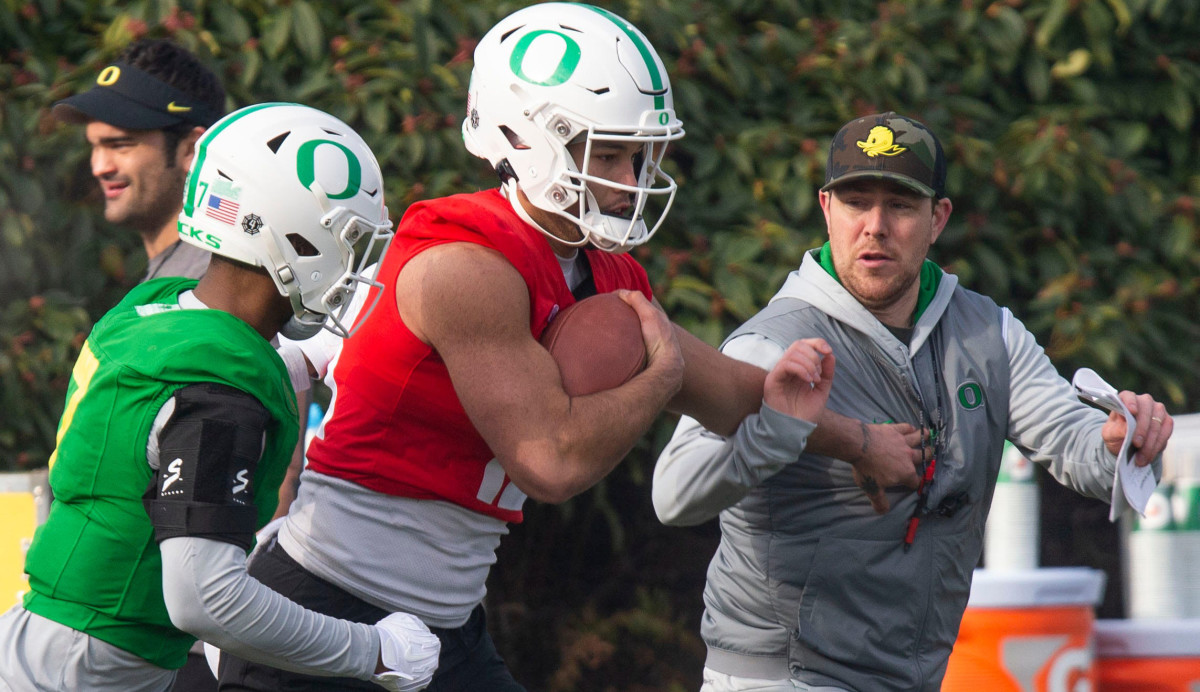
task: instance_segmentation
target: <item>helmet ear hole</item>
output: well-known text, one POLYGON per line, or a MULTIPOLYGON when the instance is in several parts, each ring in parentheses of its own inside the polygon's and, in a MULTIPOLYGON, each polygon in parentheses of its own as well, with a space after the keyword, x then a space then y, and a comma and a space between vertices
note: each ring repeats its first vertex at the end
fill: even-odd
POLYGON ((285 236, 299 257, 314 257, 320 254, 319 250, 309 241, 299 234, 293 233, 285 236))
POLYGON ((499 128, 506 138, 513 149, 520 150, 529 150, 531 147, 514 131, 506 125, 500 125, 499 128))

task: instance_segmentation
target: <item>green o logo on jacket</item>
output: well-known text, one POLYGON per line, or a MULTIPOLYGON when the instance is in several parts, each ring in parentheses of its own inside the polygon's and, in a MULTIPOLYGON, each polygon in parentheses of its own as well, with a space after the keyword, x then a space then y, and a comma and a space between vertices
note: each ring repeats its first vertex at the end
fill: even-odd
POLYGON ((981 406, 984 402, 984 398, 981 386, 975 382, 967 382, 959 387, 957 393, 957 398, 960 405, 967 410, 972 410, 981 406))

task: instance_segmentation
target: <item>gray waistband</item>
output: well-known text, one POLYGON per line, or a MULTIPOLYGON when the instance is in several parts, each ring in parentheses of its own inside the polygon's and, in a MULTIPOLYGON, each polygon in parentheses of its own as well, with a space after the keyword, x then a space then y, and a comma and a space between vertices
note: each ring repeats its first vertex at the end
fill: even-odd
POLYGON ((385 610, 413 613, 431 627, 452 628, 461 626, 486 595, 486 582, 501 537, 509 531, 505 522, 444 501, 417 499, 381 494, 349 481, 307 470, 302 474, 299 492, 277 536, 281 547, 306 570, 364 601, 385 610))
POLYGON ((708 645, 705 666, 715 671, 733 676, 775 680, 787 679, 791 677, 787 655, 757 655, 737 653, 721 649, 708 645))

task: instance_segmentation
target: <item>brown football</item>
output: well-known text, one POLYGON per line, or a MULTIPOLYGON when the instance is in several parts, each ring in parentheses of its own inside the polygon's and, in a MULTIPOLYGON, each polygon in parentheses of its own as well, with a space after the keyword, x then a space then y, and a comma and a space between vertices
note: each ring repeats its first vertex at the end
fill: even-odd
POLYGON ((575 303, 559 313, 541 335, 540 342, 552 355, 559 367, 565 391, 571 396, 579 396, 613 388, 625 383, 645 367, 646 353, 639 319, 634 309, 613 293, 604 293, 591 296, 575 303))

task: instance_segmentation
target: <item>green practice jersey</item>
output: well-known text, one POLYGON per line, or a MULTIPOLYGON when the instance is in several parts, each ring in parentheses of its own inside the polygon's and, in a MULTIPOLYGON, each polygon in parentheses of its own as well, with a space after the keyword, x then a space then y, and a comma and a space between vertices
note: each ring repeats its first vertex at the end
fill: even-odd
POLYGON ((261 402, 271 416, 264 450, 253 475, 254 501, 259 527, 271 518, 277 506, 277 493, 298 437, 296 401, 285 366, 269 343, 245 322, 221 310, 179 308, 178 295, 196 285, 195 279, 166 278, 143 283, 98 322, 85 343, 73 371, 49 476, 55 498, 47 521, 38 530, 25 561, 31 589, 23 603, 28 610, 112 644, 165 668, 181 668, 194 638, 172 626, 163 599, 161 557, 153 525, 142 501, 155 476, 147 461, 147 443, 154 421, 163 405, 179 388, 198 383, 219 383, 245 392, 261 402))

